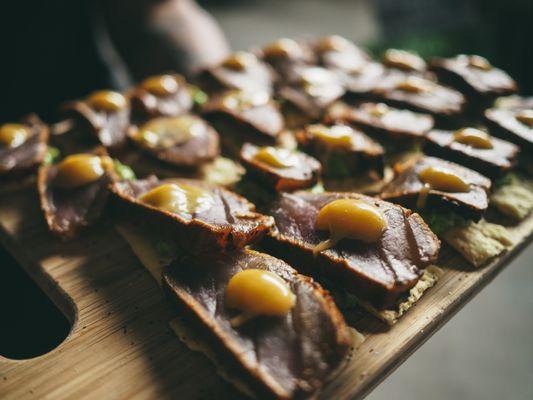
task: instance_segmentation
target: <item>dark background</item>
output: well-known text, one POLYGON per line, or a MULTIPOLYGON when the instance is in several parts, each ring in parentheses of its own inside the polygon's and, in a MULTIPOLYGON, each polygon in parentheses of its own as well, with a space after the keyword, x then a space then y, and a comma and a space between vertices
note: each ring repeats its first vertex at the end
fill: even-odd
MULTIPOLYGON (((220 22, 234 48, 243 48, 284 35, 295 36, 331 33, 341 33, 361 44, 369 46, 376 54, 390 45, 419 51, 424 56, 441 55, 445 56, 463 52, 483 54, 496 65, 505 69, 519 81, 524 93, 533 93, 533 23, 533 0, 332 0, 326 1, 314 0, 270 1, 248 0, 202 0, 201 4, 220 22)), ((0 121, 17 118, 30 111, 36 111, 46 119, 54 119, 59 102, 85 95, 98 88, 113 86, 119 89, 128 83, 127 79, 117 79, 103 58, 107 44, 99 33, 99 28, 108 21, 119 47, 119 54, 126 63, 140 59, 146 64, 156 56, 143 57, 145 52, 154 47, 152 41, 143 49, 151 30, 145 20, 147 4, 166 2, 154 0, 35 0, 29 1, 6 2, 1 6, 0 45, 2 57, 0 80, 0 121), (141 55, 131 55, 137 50, 141 51, 141 55)), ((173 61, 164 65, 182 69, 180 49, 175 48, 173 61)), ((133 73, 133 80, 140 78, 139 73, 133 73)), ((115 63, 114 68, 120 68, 125 65, 115 63)), ((189 0, 169 0, 177 2, 189 0)))

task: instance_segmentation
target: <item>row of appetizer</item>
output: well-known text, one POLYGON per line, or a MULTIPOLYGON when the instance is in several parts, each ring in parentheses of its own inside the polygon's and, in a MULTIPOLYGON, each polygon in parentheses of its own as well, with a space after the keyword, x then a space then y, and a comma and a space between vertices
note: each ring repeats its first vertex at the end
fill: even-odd
POLYGON ((473 265, 480 265, 504 251, 512 242, 504 227, 484 220, 489 204, 516 220, 525 218, 533 206, 533 192, 515 179, 503 179, 516 167, 528 172, 533 140, 533 100, 514 96, 518 86, 508 75, 479 56, 464 56, 426 61, 412 52, 390 49, 379 63, 353 43, 336 35, 312 41, 279 40, 260 49, 238 53, 193 77, 194 86, 175 74, 150 77, 128 92, 99 91, 63 107, 64 119, 50 128, 35 116, 0 127, 0 183, 19 183, 36 172, 41 204, 50 231, 68 240, 109 212, 143 263, 157 276, 186 319, 238 387, 259 397, 288 398, 307 397, 318 391, 345 360, 354 339, 335 303, 318 282, 334 293, 336 302, 349 314, 353 302, 390 324, 400 318, 438 278, 440 270, 432 265, 437 260, 441 244, 437 234, 463 254, 473 265))

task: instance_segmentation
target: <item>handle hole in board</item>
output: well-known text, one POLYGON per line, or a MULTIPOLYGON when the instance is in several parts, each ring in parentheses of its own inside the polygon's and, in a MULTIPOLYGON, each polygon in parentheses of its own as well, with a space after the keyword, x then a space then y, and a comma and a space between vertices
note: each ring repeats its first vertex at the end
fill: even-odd
POLYGON ((61 344, 71 331, 71 323, 67 318, 50 299, 26 273, 13 257, 0 245, 0 356, 11 359, 19 360, 33 358, 47 353, 61 344))

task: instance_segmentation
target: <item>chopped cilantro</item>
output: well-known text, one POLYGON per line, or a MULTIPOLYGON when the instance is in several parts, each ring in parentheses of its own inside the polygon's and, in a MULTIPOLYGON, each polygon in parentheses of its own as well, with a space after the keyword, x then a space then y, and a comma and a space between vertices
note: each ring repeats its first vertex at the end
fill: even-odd
POLYGON ((134 171, 128 166, 123 164, 119 161, 115 159, 113 160, 115 172, 118 174, 121 179, 126 180, 132 180, 136 179, 136 177, 134 171))
POLYGON ((61 156, 60 152, 58 148, 52 146, 48 146, 43 162, 43 165, 50 165, 57 161, 60 157, 61 156))

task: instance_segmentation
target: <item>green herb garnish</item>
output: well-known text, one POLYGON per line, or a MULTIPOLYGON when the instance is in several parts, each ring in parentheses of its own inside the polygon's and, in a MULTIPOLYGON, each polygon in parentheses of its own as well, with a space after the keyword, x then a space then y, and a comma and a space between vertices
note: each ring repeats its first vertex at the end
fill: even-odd
POLYGON ((190 85, 190 92, 192 96, 195 105, 200 106, 204 105, 209 99, 209 97, 207 93, 203 91, 198 87, 193 85, 190 85))
POLYGON ((56 162, 60 157, 61 156, 60 151, 58 148, 52 146, 48 146, 47 151, 44 157, 43 161, 43 165, 47 166, 52 164, 56 162))
POLYGON ((124 164, 123 164, 118 160, 114 159, 113 162, 115 171, 119 176, 122 180, 132 180, 136 179, 136 176, 133 170, 128 166, 124 164))
POLYGON ((321 181, 314 186, 309 189, 309 192, 316 194, 321 194, 325 192, 324 183, 321 181))
POLYGON ((494 186, 497 188, 515 183, 518 181, 518 177, 515 173, 509 172, 511 173, 508 173, 504 176, 494 182, 494 186))
POLYGON ((423 218, 428 225, 435 234, 440 235, 444 233, 450 229, 456 227, 465 227, 472 221, 461 216, 456 213, 449 211, 434 210, 432 211, 425 211, 421 213, 423 218))
POLYGON ((325 175, 329 178, 334 178, 338 179, 347 178, 352 176, 352 172, 347 165, 343 158, 335 155, 331 155, 327 160, 325 164, 326 168, 325 169, 325 175))

